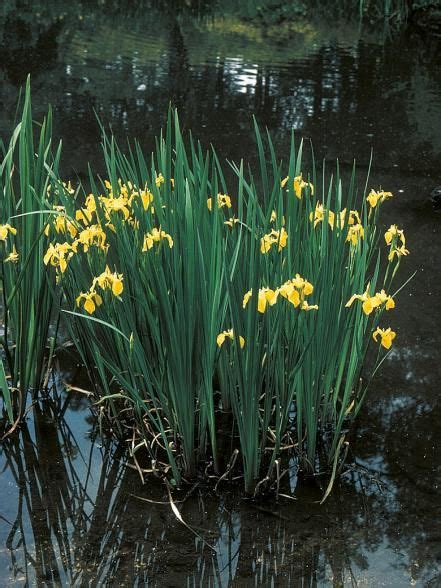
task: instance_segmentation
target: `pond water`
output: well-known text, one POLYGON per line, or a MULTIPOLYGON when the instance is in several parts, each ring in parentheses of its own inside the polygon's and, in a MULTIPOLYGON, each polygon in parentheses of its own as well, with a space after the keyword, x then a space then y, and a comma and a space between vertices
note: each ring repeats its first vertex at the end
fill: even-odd
POLYGON ((139 8, 120 10, 117 2, 78 3, 66 8, 62 2, 3 2, 0 11, 0 135, 5 138, 12 128, 19 87, 31 71, 35 119, 52 103, 57 137, 63 139, 65 177, 84 179, 89 161, 100 171, 99 132, 94 109, 119 137, 136 136, 147 149, 164 121, 169 101, 178 107, 183 128, 190 128, 206 147, 213 142, 220 154, 234 160, 256 157, 251 115, 272 132, 281 155, 288 144, 290 130, 313 142, 316 158, 334 163, 336 156, 345 170, 356 157, 361 187, 374 149, 371 185, 393 191, 395 197, 384 206, 384 226, 394 222, 405 227, 411 255, 402 261, 402 280, 417 271, 416 276, 400 294, 391 324, 398 334, 396 345, 374 382, 350 447, 358 468, 349 468, 324 506, 317 505, 322 495, 318 487, 297 486, 294 470, 289 479, 294 500, 254 504, 236 495, 203 491, 198 487, 178 505, 186 522, 200 535, 196 536, 175 519, 162 484, 141 484, 138 473, 127 467, 124 452, 99 438, 86 397, 64 394, 61 382, 75 377, 74 367, 62 372, 57 398, 40 404, 21 431, 0 446, 0 585, 151 586, 441 586, 440 478, 441 382, 441 217, 430 201, 430 192, 441 183, 441 40, 412 28, 390 37, 388 30, 363 31, 355 24, 297 20, 265 26, 236 17, 208 14, 201 20, 144 2, 132 3, 139 8))

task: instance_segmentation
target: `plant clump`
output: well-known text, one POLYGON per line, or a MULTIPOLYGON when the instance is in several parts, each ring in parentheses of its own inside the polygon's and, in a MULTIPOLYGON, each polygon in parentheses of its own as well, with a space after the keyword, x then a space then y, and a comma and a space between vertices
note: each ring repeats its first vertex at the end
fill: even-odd
MULTIPOLYGON (((226 455, 236 456, 231 462, 243 474, 245 492, 254 494, 273 482, 284 458, 294 457, 304 470, 313 473, 324 468, 334 472, 343 459, 348 429, 361 408, 371 378, 360 379, 369 345, 377 346, 374 374, 397 336, 382 318, 395 307, 397 293, 392 286, 403 256, 408 254, 403 230, 393 224, 382 237, 379 230, 379 213, 391 193, 376 189, 360 196, 356 189, 355 167, 345 190, 339 174, 318 184, 315 164, 310 175, 302 167, 302 144, 296 149, 293 137, 287 161, 278 161, 270 137, 264 139, 256 124, 259 173, 244 172, 244 164, 232 165, 236 177, 228 190, 224 170, 214 151, 205 154, 200 145, 182 138, 177 113, 170 112, 166 129, 148 160, 136 142, 125 155, 111 136, 102 135, 107 178, 103 180, 90 172, 88 188, 63 183, 54 167, 45 174, 31 213, 16 223, 11 207, 3 206, 0 230, 4 292, 13 289, 14 266, 30 255, 40 270, 47 318, 61 309, 74 344, 89 372, 97 400, 105 407, 114 433, 130 443, 132 456, 147 452, 153 472, 161 472, 177 485, 198 475, 222 475, 226 455), (33 234, 39 249, 23 244, 23 222, 34 223, 33 234)), ((14 319, 14 306, 5 310, 14 319)))

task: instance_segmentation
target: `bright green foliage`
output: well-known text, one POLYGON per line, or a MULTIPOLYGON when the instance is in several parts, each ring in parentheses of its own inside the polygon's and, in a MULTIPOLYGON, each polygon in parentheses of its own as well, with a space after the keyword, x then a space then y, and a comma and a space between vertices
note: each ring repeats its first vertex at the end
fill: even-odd
POLYGON ((10 421, 24 414, 29 389, 38 389, 42 387, 47 370, 49 358, 47 344, 54 345, 54 335, 49 342, 49 330, 52 314, 55 276, 43 263, 43 257, 48 245, 48 239, 44 233, 48 216, 40 211, 47 209, 46 198, 50 177, 57 173, 59 150, 54 158, 51 153, 51 111, 39 127, 32 121, 29 80, 28 80, 21 119, 16 128, 8 145, 3 148, 3 156, 0 167, 0 276, 2 291, 2 322, 4 326, 1 341, 4 354, 0 382, 8 417, 10 421), (9 373, 11 389, 6 384, 5 372, 9 373))
MULTIPOLYGON (((366 353, 384 310, 394 307, 389 288, 402 256, 407 254, 403 232, 394 227, 386 244, 376 228, 380 206, 391 194, 371 192, 369 205, 364 194, 357 195, 355 169, 346 188, 337 170, 335 178, 317 177, 314 163, 310 179, 301 167, 302 146, 297 153, 293 141, 287 162, 278 161, 270 138, 255 128, 260 165, 256 176, 242 165, 233 166, 234 176, 227 189, 224 168, 213 151, 206 153, 192 139, 185 145, 176 114, 170 114, 165 134, 160 138, 151 159, 146 159, 137 143, 125 156, 110 136, 103 143, 108 181, 90 175, 91 193, 80 202, 61 189, 67 224, 54 237, 55 251, 64 251, 63 263, 55 254, 51 259, 63 288, 70 332, 95 384, 97 398, 108 407, 114 431, 132 443, 132 451, 147 450, 157 469, 170 469, 176 484, 193 476, 211 461, 217 474, 238 448, 247 493, 253 493, 260 478, 273 476, 274 466, 282 454, 297 456, 305 469, 313 472, 322 467, 335 470, 349 424, 359 410, 367 388, 359 379, 366 353), (385 248, 390 257, 383 276, 380 254, 385 248)), ((382 347, 389 347, 394 333, 381 335, 382 347)))

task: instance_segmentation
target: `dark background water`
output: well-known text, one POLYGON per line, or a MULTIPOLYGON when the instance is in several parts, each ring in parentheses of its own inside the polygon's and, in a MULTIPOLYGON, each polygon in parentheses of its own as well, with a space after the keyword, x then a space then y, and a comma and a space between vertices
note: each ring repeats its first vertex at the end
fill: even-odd
POLYGON ((400 295, 390 324, 398 333, 395 347, 375 380, 352 443, 352 456, 362 468, 347 471, 328 502, 319 507, 320 490, 296 487, 295 471, 289 473, 290 486, 298 500, 254 505, 231 495, 204 493, 198 487, 180 507, 184 517, 213 548, 213 552, 176 520, 169 506, 140 501, 132 495, 167 502, 162 485, 141 485, 138 474, 124 465, 125 456, 113 447, 101 448, 85 398, 63 396, 60 380, 60 399, 43 405, 20 433, 0 447, 0 585, 47 585, 268 586, 379 586, 441 586, 440 481, 440 433, 441 217, 429 200, 431 190, 441 183, 441 43, 431 30, 412 26, 392 36, 381 25, 369 30, 347 22, 302 18, 266 25, 239 17, 207 14, 201 19, 154 2, 103 2, 91 3, 4 1, 0 8, 0 134, 4 139, 12 129, 19 89, 30 70, 35 118, 40 119, 51 102, 54 112, 56 137, 63 139, 63 171, 67 179, 85 178, 88 161, 100 171, 99 132, 94 110, 121 140, 136 136, 147 149, 162 125, 170 102, 178 107, 181 121, 206 147, 212 142, 223 157, 255 159, 251 115, 272 132, 281 157, 288 144, 290 130, 313 142, 316 157, 333 163, 338 156, 344 170, 356 158, 362 189, 372 147, 374 152, 371 185, 393 191, 395 197, 384 206, 384 226, 394 222, 404 227, 411 255, 403 261, 401 277, 416 276, 400 295))

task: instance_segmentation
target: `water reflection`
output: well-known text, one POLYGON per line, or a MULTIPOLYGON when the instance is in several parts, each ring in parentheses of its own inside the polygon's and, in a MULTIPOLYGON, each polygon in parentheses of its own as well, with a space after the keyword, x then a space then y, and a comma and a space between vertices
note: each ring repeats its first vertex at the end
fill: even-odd
POLYGON ((124 453, 114 446, 102 448, 91 426, 86 401, 76 401, 60 421, 59 414, 64 402, 47 401, 36 406, 33 419, 5 443, 0 454, 2 495, 0 533, 6 548, 0 552, 0 582, 9 585, 78 585, 257 586, 378 585, 386 573, 390 586, 441 581, 440 544, 434 505, 441 473, 437 467, 435 445, 440 433, 440 406, 436 402, 423 405, 417 400, 404 395, 373 403, 363 418, 354 450, 368 470, 349 468, 330 500, 321 507, 317 504, 321 494, 317 487, 299 485, 294 500, 253 504, 232 495, 219 496, 198 488, 179 505, 183 516, 213 549, 191 534, 176 519, 167 503, 167 494, 160 482, 150 481, 143 487, 136 472, 126 466, 124 453), (403 443, 402 431, 406 431, 407 443, 403 443))
POLYGON ((273 131, 282 149, 292 128, 313 139, 319 154, 349 162, 355 156, 360 163, 368 163, 371 145, 382 167, 434 172, 441 155, 440 129, 432 123, 440 116, 441 77, 439 39, 423 37, 412 31, 391 43, 379 33, 376 37, 361 33, 357 25, 323 22, 283 23, 274 29, 230 17, 199 20, 157 6, 161 3, 133 3, 139 10, 122 14, 117 4, 61 10, 58 2, 38 4, 17 16, 16 2, 5 2, 0 18, 2 57, 0 64, 0 99, 4 106, 0 127, 2 133, 9 128, 19 86, 31 68, 34 75, 34 101, 36 112, 43 113, 49 101, 56 111, 56 128, 64 140, 66 173, 85 173, 87 161, 96 161, 100 135, 93 113, 94 108, 110 123, 118 137, 135 136, 148 146, 164 121, 169 100, 179 108, 183 123, 205 142, 215 142, 221 153, 236 160, 253 150, 251 114, 273 131))

